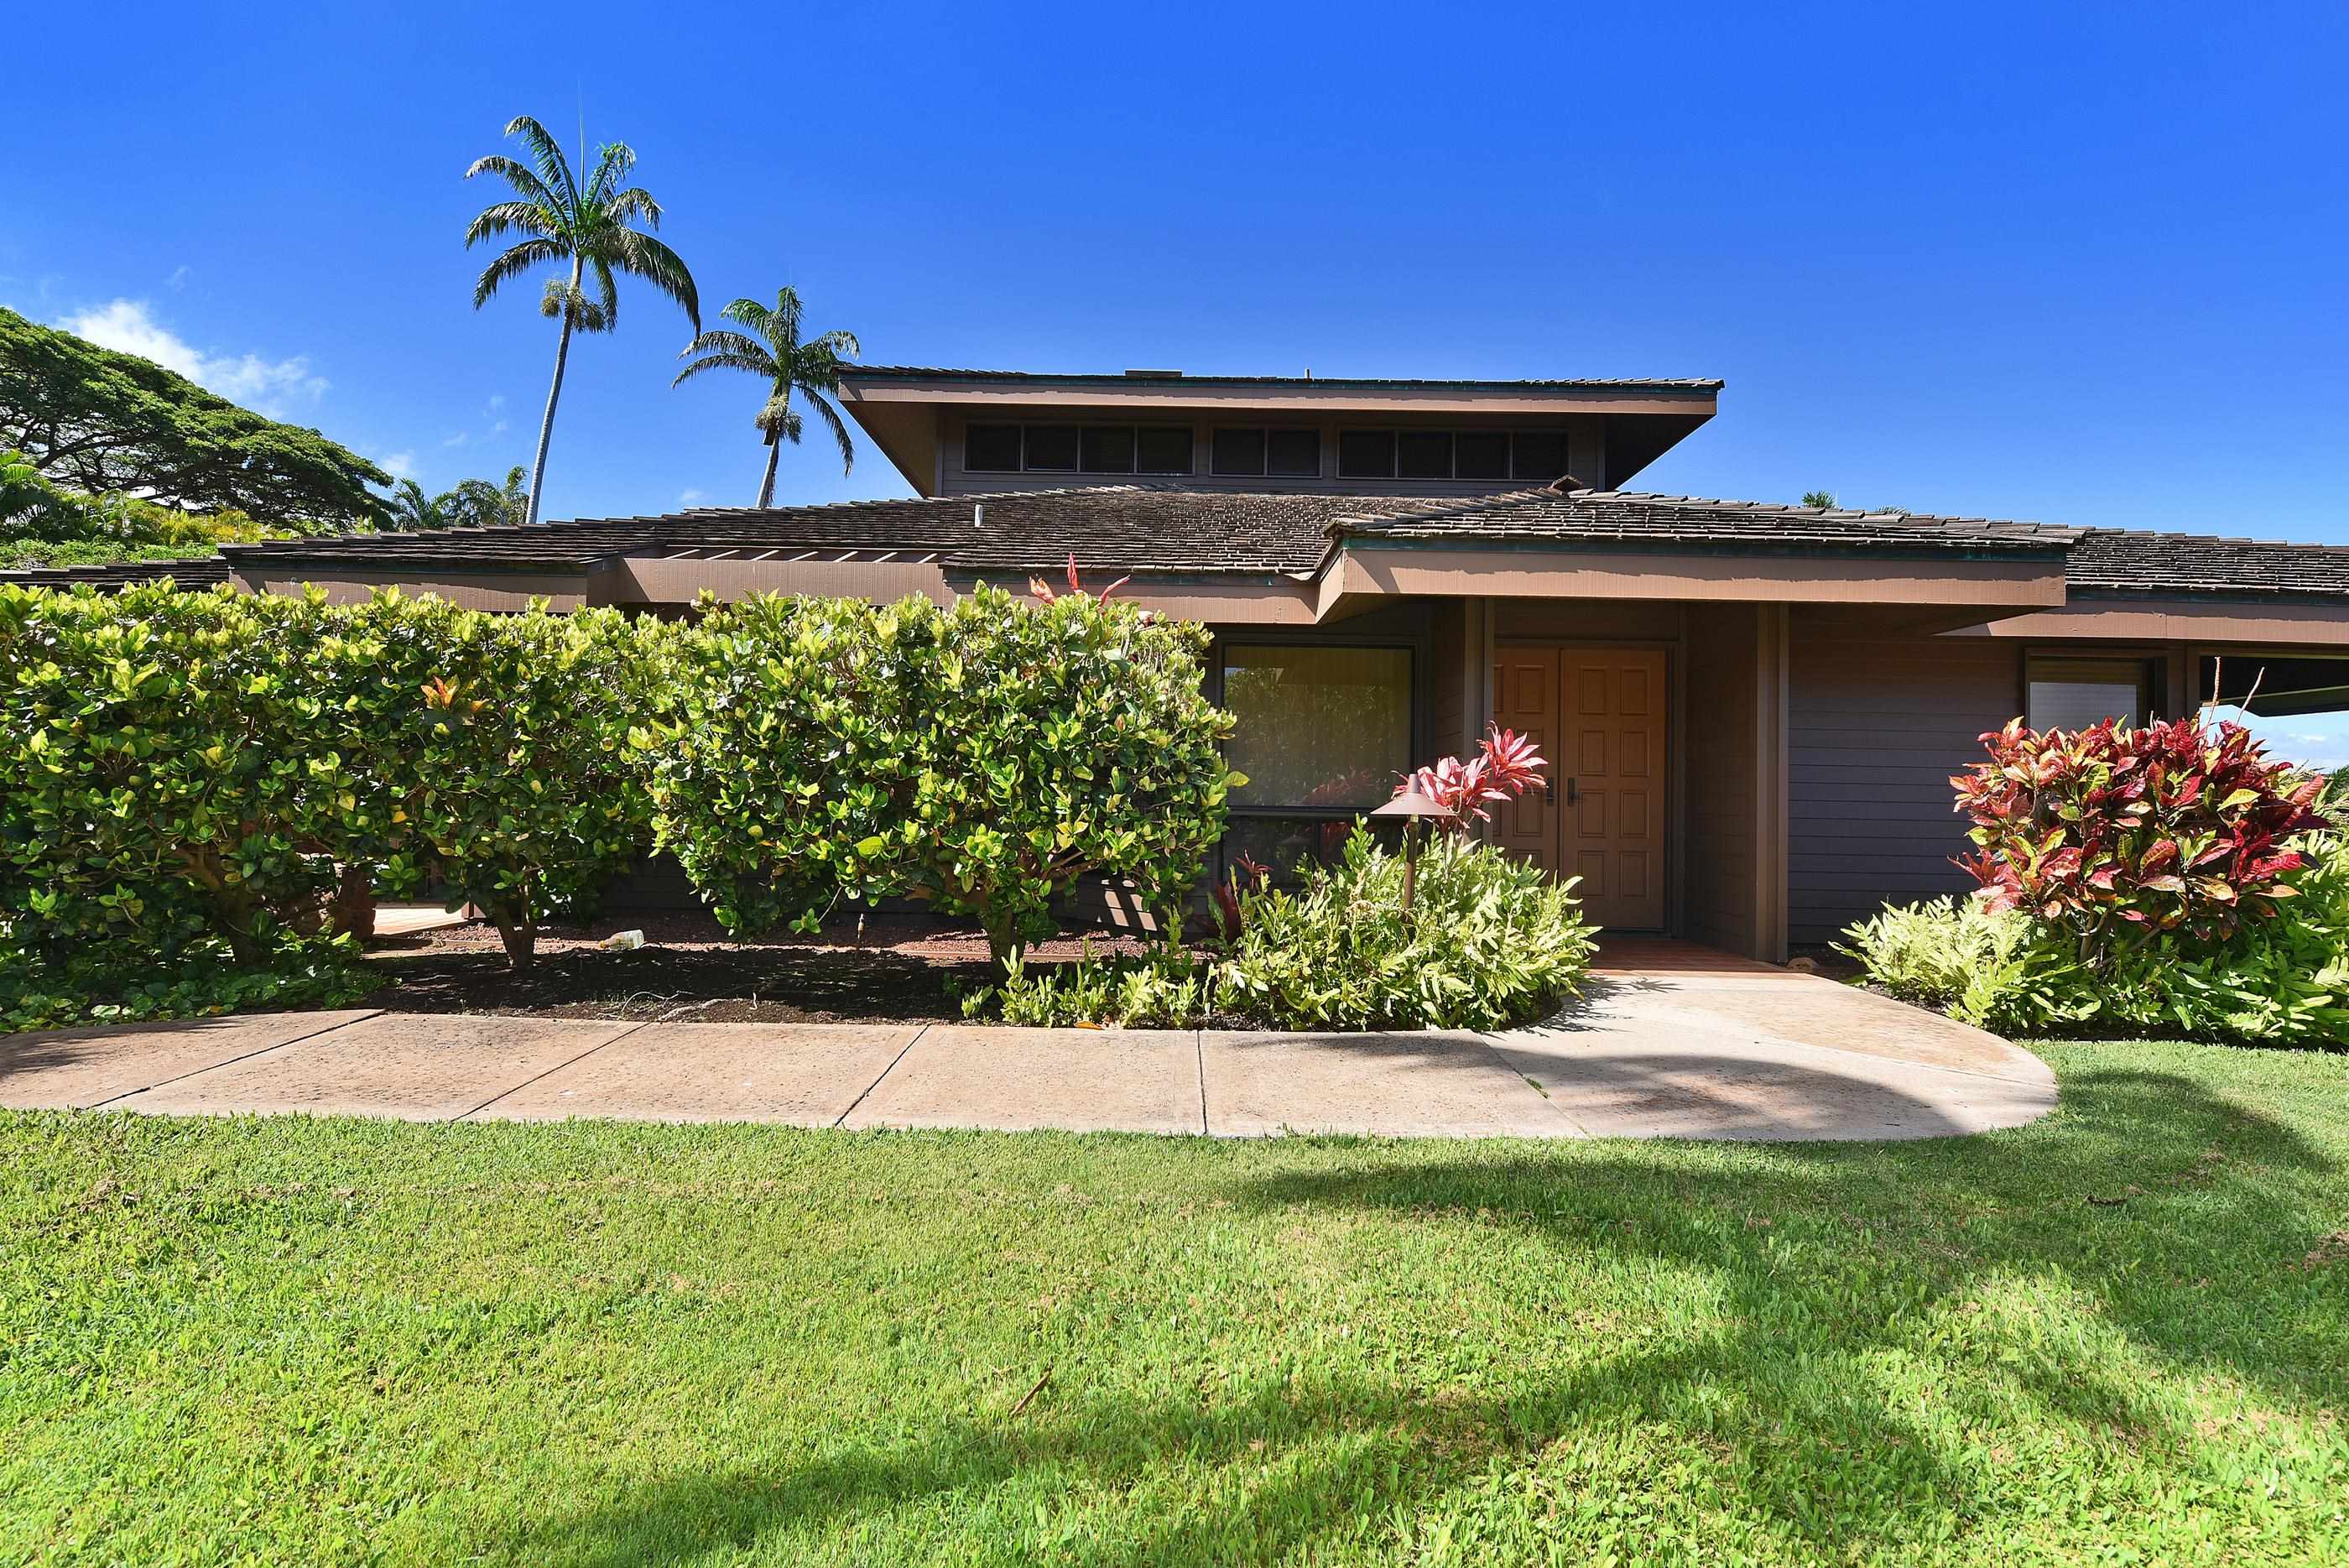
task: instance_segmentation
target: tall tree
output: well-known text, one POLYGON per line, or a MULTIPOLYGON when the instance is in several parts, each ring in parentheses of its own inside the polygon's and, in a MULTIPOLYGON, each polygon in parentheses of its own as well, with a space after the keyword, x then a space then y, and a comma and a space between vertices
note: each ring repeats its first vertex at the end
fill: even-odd
POLYGON ((700 355, 674 379, 673 386, 709 369, 733 369, 753 374, 770 382, 770 397, 754 421, 769 449, 755 505, 762 509, 771 504, 781 442, 800 442, 803 422, 792 404, 794 392, 803 397, 830 428, 842 453, 844 474, 853 467, 854 448, 850 434, 830 398, 837 395, 839 374, 844 361, 861 352, 855 337, 842 329, 801 341, 802 302, 792 286, 781 287, 772 308, 747 297, 734 300, 719 313, 746 330, 715 329, 698 334, 683 355, 700 355))
POLYGON ((496 153, 478 160, 466 172, 467 179, 487 172, 503 179, 517 195, 482 210, 466 230, 466 246, 513 234, 524 236, 498 255, 480 275, 473 294, 476 309, 488 303, 502 284, 544 264, 568 264, 568 279, 549 279, 542 299, 542 314, 560 321, 557 353, 528 491, 525 523, 537 523, 551 434, 573 332, 609 331, 616 325, 618 301, 615 273, 641 277, 681 306, 698 335, 700 330, 697 286, 684 263, 666 245, 632 223, 657 229, 662 209, 647 191, 626 184, 636 157, 625 143, 604 144, 583 188, 559 146, 537 120, 523 115, 509 122, 504 134, 520 138, 530 162, 496 153), (591 275, 595 287, 593 299, 585 286, 591 275))
POLYGON ((491 526, 523 524, 529 519, 528 493, 524 484, 525 470, 519 464, 509 469, 502 486, 481 479, 462 480, 440 501, 453 524, 470 526, 491 526))
POLYGON ((274 527, 339 526, 382 514, 382 504, 367 487, 391 483, 377 465, 312 431, 276 422, 236 405, 150 359, 111 350, 0 307, 0 450, 16 449, 49 482, 94 493, 132 491, 159 503, 193 511, 241 510, 274 527))

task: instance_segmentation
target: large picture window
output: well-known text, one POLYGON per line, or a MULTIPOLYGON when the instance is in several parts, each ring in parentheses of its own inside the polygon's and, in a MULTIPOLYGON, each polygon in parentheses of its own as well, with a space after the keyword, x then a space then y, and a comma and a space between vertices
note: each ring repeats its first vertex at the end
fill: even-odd
POLYGON ((2098 658, 2063 658, 2033 656, 2027 662, 2026 722, 2034 730, 2080 730, 2111 719, 2143 724, 2150 715, 2150 669, 2145 659, 2098 658))
POLYGON ((1019 425, 973 422, 964 428, 964 468, 966 472, 1023 472, 1187 475, 1193 472, 1193 431, 1183 426, 1091 425, 1019 425))
POLYGON ((1567 472, 1568 443, 1565 432, 1549 429, 1520 431, 1349 429, 1339 432, 1339 476, 1350 479, 1369 479, 1515 481, 1547 484, 1567 472))
POLYGON ((1226 751, 1232 766, 1249 777, 1233 801, 1245 807, 1366 810, 1389 800, 1398 777, 1412 766, 1412 654, 1408 649, 1340 646, 1228 645, 1223 661, 1223 703, 1238 720, 1226 751))

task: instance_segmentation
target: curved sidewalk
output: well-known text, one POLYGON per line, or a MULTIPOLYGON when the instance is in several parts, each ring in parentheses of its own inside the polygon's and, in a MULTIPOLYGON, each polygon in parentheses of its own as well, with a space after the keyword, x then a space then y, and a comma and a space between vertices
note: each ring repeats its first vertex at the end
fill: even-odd
POLYGON ((2035 1056, 1992 1035, 1832 981, 1761 968, 1596 974, 1584 999, 1544 1026, 1496 1033, 1428 1032, 1369 1034, 1011 1029, 956 1025, 640 1023, 357 1011, 274 1014, 0 1037, 0 1106, 183 1114, 317 1113, 422 1119, 554 1120, 575 1116, 850 1127, 1110 1129, 1239 1137, 1315 1131, 1393 1136, 1642 1137, 1756 1139, 1909 1139, 2024 1125, 2056 1103, 2054 1075, 2035 1056))

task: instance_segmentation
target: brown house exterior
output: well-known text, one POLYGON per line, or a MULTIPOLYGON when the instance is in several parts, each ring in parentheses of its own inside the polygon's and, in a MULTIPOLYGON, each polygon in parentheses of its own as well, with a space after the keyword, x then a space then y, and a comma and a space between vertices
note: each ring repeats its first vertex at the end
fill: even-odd
MULTIPOLYGON (((1592 916, 1610 929, 1660 930, 1770 961, 1823 941, 1878 906, 1964 888, 1947 775, 1979 753, 1977 735, 2020 713, 2041 724, 2178 713, 2261 676, 2263 711, 2309 711, 2349 702, 2349 549, 1656 495, 1628 488, 1640 471, 1713 415, 1721 383, 1706 380, 1433 381, 1188 377, 1173 372, 1057 376, 916 369, 857 369, 843 382, 843 404, 917 493, 912 499, 228 546, 225 571, 243 588, 357 597, 388 583, 491 609, 612 604, 680 614, 704 591, 948 597, 984 578, 1015 588, 1074 559, 1090 585, 1129 575, 1133 597, 1216 630, 1215 683, 1240 721, 1232 759, 1249 777, 1225 853, 1287 864, 1387 795, 1399 771, 1470 744, 1490 720, 1538 736, 1556 785, 1494 825, 1497 838, 1581 883, 1592 916)), ((46 578, 115 582, 154 567, 46 578)))

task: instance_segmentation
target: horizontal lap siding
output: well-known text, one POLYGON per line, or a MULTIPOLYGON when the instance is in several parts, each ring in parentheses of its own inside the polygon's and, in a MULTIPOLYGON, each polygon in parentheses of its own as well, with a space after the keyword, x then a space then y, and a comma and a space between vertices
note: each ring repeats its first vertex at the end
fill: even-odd
POLYGON ((1805 622, 1798 614, 1793 632, 1789 742, 1789 895, 1791 939, 1797 945, 1825 943, 1883 905, 1963 891, 1973 884, 1950 859, 1969 848, 1947 779, 1981 753, 1979 736, 2013 716, 2018 700, 2019 651, 1989 638, 1888 639, 1805 622))

